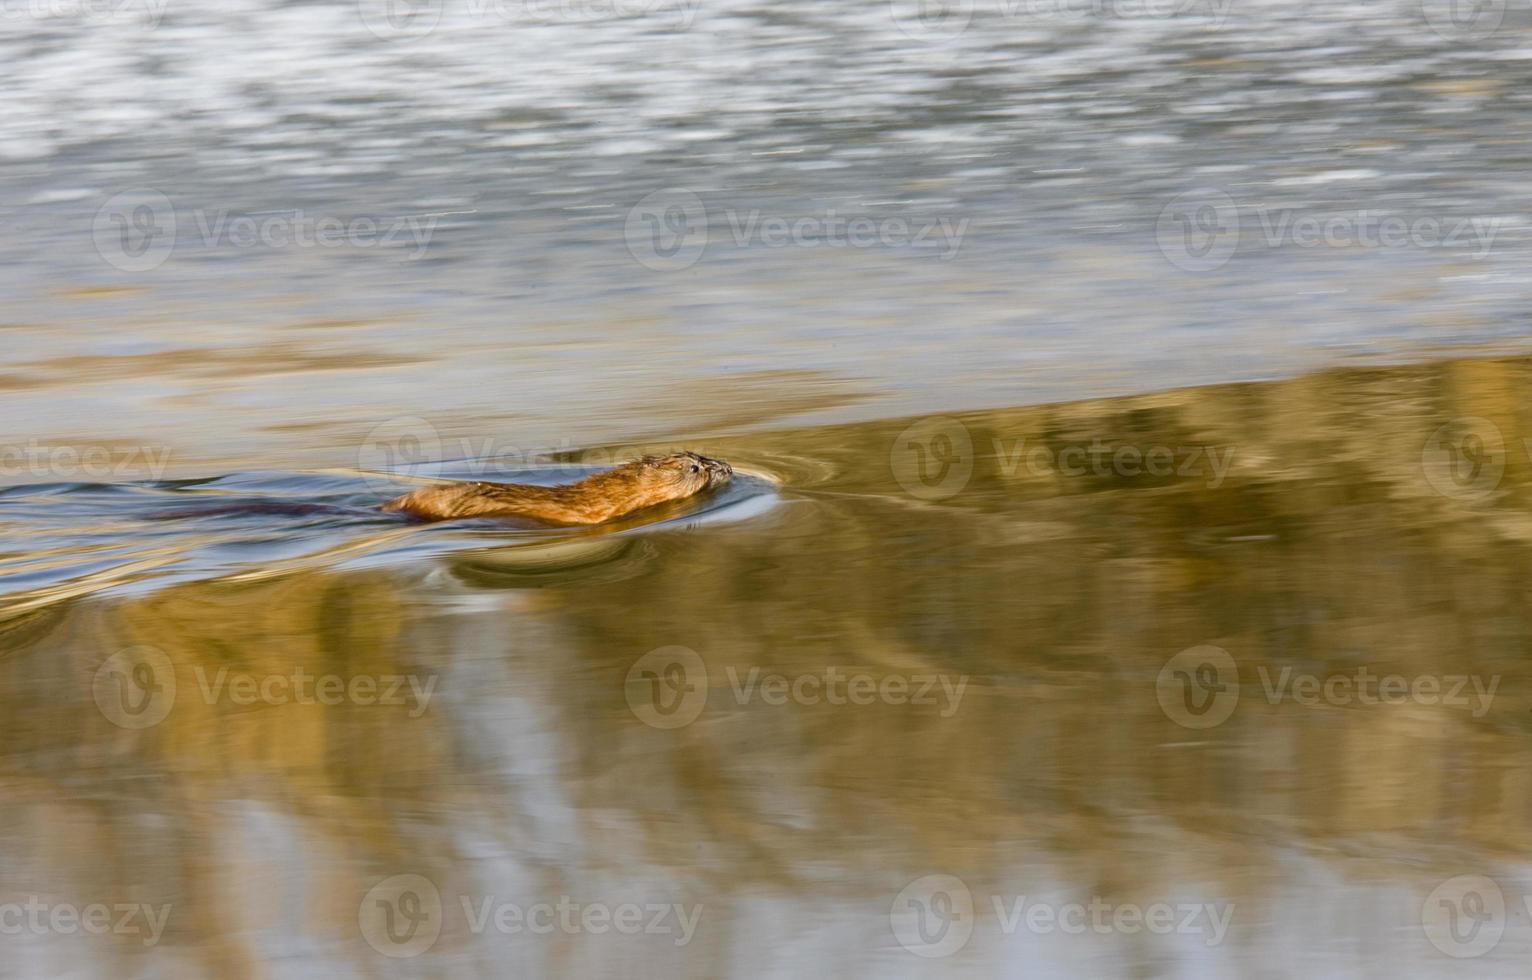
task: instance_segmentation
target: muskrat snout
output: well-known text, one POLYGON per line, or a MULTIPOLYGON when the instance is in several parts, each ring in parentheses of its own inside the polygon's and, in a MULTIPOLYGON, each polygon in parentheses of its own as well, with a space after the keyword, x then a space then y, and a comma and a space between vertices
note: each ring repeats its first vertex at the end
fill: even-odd
POLYGON ((733 472, 732 468, 726 461, 711 459, 707 459, 706 464, 710 485, 721 485, 728 482, 732 478, 733 472))

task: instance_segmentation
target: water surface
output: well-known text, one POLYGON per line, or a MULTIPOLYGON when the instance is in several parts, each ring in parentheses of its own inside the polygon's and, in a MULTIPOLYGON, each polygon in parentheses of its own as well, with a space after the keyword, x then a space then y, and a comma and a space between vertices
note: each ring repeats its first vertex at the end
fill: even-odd
POLYGON ((143 521, 154 509, 224 496, 359 501, 383 496, 366 474, 235 474, 186 485, 25 488, 0 495, 10 612, 0 623, 0 902, 168 908, 161 933, 4 935, 0 975, 229 976, 1080 976, 1450 976, 1522 977, 1528 953, 1529 629, 1525 600, 1532 533, 1526 360, 1477 360, 1323 373, 1291 381, 743 436, 704 447, 777 484, 757 505, 560 541, 528 556, 526 537, 486 527, 410 527, 363 558, 345 550, 382 533, 375 519, 260 517, 143 521), (1265 693, 1281 673, 1354 678, 1359 670, 1414 679, 1472 677, 1495 687, 1489 700, 1314 701, 1265 693), (1008 917, 1018 901, 1052 907, 1192 911, 1188 927, 1067 931, 1008 917), (1233 669, 1211 726, 1205 698, 1186 699, 1172 659, 1190 648, 1219 648, 1233 669), (609 925, 625 906, 668 911, 630 935, 609 925), (28 538, 49 542, 55 570, 42 569, 28 538), (328 677, 346 693, 323 703, 328 677))
POLYGON ((1527 333, 1531 34, 1524 5, 1478 4, 1494 20, 1455 29, 1438 2, 965 0, 944 5, 971 15, 959 33, 913 27, 907 0, 615 0, 422 0, 61 3, 7 4, 0 36, 0 80, 11 95, 0 137, 0 329, 9 357, 0 377, 0 405, 20 440, 167 447, 176 461, 234 470, 347 466, 372 427, 400 415, 529 450, 1056 401, 1294 374, 1347 359, 1524 343, 1527 333), (1226 194, 1238 209, 1237 249, 1215 268, 1188 267, 1182 195, 1226 194), (774 236, 769 227, 853 221, 907 233, 852 246, 847 231, 774 236), (317 245, 320 222, 372 222, 366 240, 317 245), (666 260, 668 220, 679 213, 691 262, 666 260), (150 200, 163 236, 134 238, 139 205, 150 200), (1385 218, 1423 230, 1390 247, 1377 234, 1385 218), (1342 222, 1339 241, 1306 239, 1302 222, 1342 222), (160 262, 143 269, 119 237, 160 262), (391 31, 378 15, 419 11, 391 31))

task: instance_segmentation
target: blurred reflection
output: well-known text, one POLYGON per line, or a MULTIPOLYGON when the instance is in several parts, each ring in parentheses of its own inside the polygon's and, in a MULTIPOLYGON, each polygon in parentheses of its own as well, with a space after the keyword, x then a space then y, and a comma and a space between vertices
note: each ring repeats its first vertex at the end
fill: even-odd
POLYGON ((1477 976, 1521 976, 1529 937, 1519 915, 1532 799, 1525 677, 1529 485, 1526 360, 1486 360, 1326 373, 1288 382, 1194 389, 1134 398, 760 435, 712 447, 784 477, 783 505, 743 521, 678 524, 528 564, 493 540, 369 568, 305 566, 258 579, 234 567, 158 588, 60 600, 5 619, 0 674, 0 907, 126 905, 130 926, 98 935, 47 926, 0 936, 6 974, 469 976, 989 975, 1090 976, 1436 975, 1466 952, 1477 976), (1175 927, 1142 924, 1164 906, 1175 927))

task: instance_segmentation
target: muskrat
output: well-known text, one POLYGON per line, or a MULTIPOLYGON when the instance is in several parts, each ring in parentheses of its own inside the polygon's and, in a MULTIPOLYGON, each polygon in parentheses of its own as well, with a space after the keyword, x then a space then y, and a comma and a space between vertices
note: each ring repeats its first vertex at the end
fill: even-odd
POLYGON ((593 525, 659 504, 679 500, 727 483, 734 472, 728 463, 689 452, 642 457, 570 484, 555 486, 477 482, 463 482, 425 487, 384 503, 381 509, 433 520, 479 517, 525 518, 552 525, 593 525))

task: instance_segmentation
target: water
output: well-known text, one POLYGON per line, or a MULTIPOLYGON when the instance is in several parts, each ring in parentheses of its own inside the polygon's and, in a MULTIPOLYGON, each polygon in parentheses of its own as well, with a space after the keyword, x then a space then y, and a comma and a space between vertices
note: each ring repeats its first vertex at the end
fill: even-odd
POLYGON ((1522 977, 1532 948, 1527 851, 1529 445, 1527 331, 1532 20, 1524 6, 1393 2, 949 3, 947 19, 902 1, 325 2, 0 1, 0 339, 0 977, 669 976, 1522 977), (490 522, 412 525, 374 508, 427 478, 567 480, 643 451, 679 448, 728 459, 741 475, 724 493, 596 529, 529 530, 490 522))
POLYGON ((962 33, 912 27, 902 2, 577 4, 426 2, 392 29, 386 3, 128 3, 73 17, 59 2, 54 17, 5 4, 0 74, 11 97, 0 139, 0 204, 9 205, 0 256, 9 360, 0 395, 16 431, 55 443, 144 442, 148 432, 191 471, 355 465, 354 448, 373 426, 403 413, 529 449, 564 449, 775 424, 850 421, 1289 375, 1340 359, 1520 345, 1526 336, 1529 37, 1526 10, 1508 8, 1484 37, 1441 25, 1439 4, 1190 3, 1168 12, 1153 4, 976 3, 962 33), (1239 248, 1215 269, 1183 268, 1209 214, 1175 204, 1227 193, 1238 219, 1214 244, 1239 248), (1382 246, 1381 221, 1404 221, 1402 245, 1382 246), (868 222, 853 246, 849 220, 868 222))
POLYGON ((379 512, 378 506, 434 477, 551 484, 573 482, 598 469, 572 464, 536 470, 504 470, 477 460, 408 467, 405 481, 396 473, 242 473, 207 479, 147 484, 37 484, 13 488, 0 496, 8 536, 25 545, 0 562, 0 592, 14 610, 49 604, 71 596, 119 588, 160 588, 172 582, 228 574, 280 574, 295 570, 377 563, 499 542, 508 568, 518 559, 536 571, 554 557, 611 551, 625 535, 636 530, 697 525, 769 506, 774 487, 768 480, 745 473, 718 492, 591 529, 538 529, 492 520, 458 521, 424 527, 400 515, 379 512))
MULTIPOLYGON (((116 934, 7 934, 1 975, 540 976, 994 976, 1283 976, 1449 976, 1468 954, 1477 977, 1522 976, 1527 953, 1524 760, 1528 751, 1525 606, 1532 428, 1523 404, 1532 361, 1491 359, 1333 372, 1284 382, 1188 389, 1128 398, 747 435, 704 447, 748 472, 726 495, 671 520, 576 532, 395 524, 378 515, 154 517, 215 501, 365 504, 384 498, 399 475, 256 473, 150 486, 30 486, 0 495, 7 600, 0 663, 1 905, 125 905, 135 916, 116 934), (1198 697, 1177 678, 1200 660, 1224 673, 1198 697), (1374 702, 1387 676, 1412 686, 1374 702)), ((444 471, 488 472, 464 459, 444 471)))

